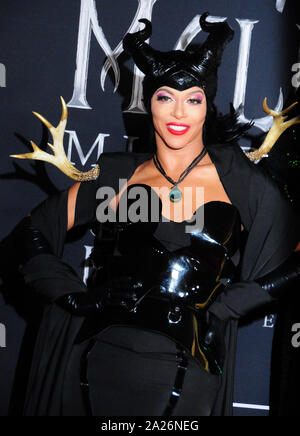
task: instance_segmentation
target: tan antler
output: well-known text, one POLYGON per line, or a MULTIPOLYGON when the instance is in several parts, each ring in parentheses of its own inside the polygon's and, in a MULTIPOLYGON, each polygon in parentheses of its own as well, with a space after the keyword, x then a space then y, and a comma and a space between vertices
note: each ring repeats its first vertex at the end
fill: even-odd
POLYGON ((21 159, 33 159, 48 162, 58 167, 61 171, 74 180, 79 181, 95 180, 99 175, 99 167, 97 164, 94 168, 87 172, 82 172, 75 168, 67 158, 63 145, 63 139, 67 122, 68 111, 67 110, 67 106, 63 98, 60 96, 62 104, 62 113, 60 121, 57 127, 55 127, 41 115, 35 112, 33 112, 49 130, 53 139, 53 144, 48 144, 54 154, 50 154, 42 150, 32 141, 30 141, 34 152, 16 155, 10 155, 10 157, 21 159))
POLYGON ((245 153, 248 158, 252 161, 257 162, 263 158, 268 156, 268 154, 284 131, 293 125, 300 124, 300 116, 295 117, 288 121, 284 121, 289 117, 285 115, 292 110, 298 103, 298 102, 293 103, 292 105, 285 109, 281 112, 277 112, 269 108, 267 104, 267 98, 265 98, 263 104, 263 110, 274 118, 273 123, 262 145, 256 150, 251 152, 245 153))

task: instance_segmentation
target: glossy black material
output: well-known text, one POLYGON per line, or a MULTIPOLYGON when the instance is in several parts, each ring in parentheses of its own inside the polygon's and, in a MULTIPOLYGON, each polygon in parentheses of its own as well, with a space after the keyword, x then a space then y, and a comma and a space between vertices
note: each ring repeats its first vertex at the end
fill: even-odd
POLYGON ((290 256, 287 260, 276 269, 270 273, 266 275, 255 280, 255 281, 261 285, 264 290, 270 294, 273 298, 277 298, 290 286, 297 281, 300 282, 300 251, 297 251, 290 256))
POLYGON ((139 20, 147 26, 142 30, 133 34, 127 34, 123 40, 123 46, 126 51, 130 53, 138 67, 145 73, 144 85, 144 98, 147 105, 153 94, 160 86, 168 86, 180 90, 184 90, 194 86, 200 86, 204 89, 207 96, 212 102, 215 97, 217 85, 217 70, 220 64, 225 45, 233 39, 234 32, 226 22, 212 23, 205 20, 210 13, 204 13, 200 18, 200 24, 202 29, 210 34, 202 46, 195 49, 190 46, 184 51, 179 50, 166 52, 161 52, 152 48, 150 45, 145 42, 152 34, 152 27, 151 22, 145 19, 139 20))
POLYGON ((184 382, 184 380, 188 365, 188 359, 185 350, 179 346, 177 346, 177 358, 178 362, 176 375, 173 388, 167 405, 163 415, 166 416, 171 416, 181 395, 182 389, 184 382))
POLYGON ((4 270, 14 270, 14 268, 19 268, 32 258, 40 254, 52 254, 52 250, 50 245, 40 230, 32 225, 32 221, 30 216, 25 216, 14 229, 0 244, 0 253, 1 263, 0 272, 4 274, 8 271, 4 270))
MULTIPOLYGON (((221 372, 217 356, 202 342, 206 327, 206 310, 219 293, 223 291, 227 282, 234 280, 235 268, 230 258, 238 249, 241 223, 239 213, 233 205, 223 202, 213 201, 199 208, 194 215, 204 207, 204 225, 202 230, 194 230, 188 234, 184 233, 187 222, 163 221, 160 213, 160 222, 128 222, 102 223, 102 234, 111 236, 104 241, 103 247, 100 239, 92 256, 93 261, 97 268, 91 279, 94 294, 102 301, 108 301, 108 296, 117 303, 113 305, 106 304, 102 307, 101 316, 97 315, 87 317, 77 338, 77 343, 90 338, 109 325, 125 324, 138 326, 165 334, 173 339, 196 357, 204 368, 212 372, 221 372), (181 234, 186 242, 183 247, 170 251, 166 246, 166 241, 160 240, 159 233, 164 234, 164 227, 176 226, 174 235, 181 234)), ((131 185, 121 197, 119 204, 126 198, 128 210, 133 201, 130 197, 130 192, 137 185, 131 185)), ((155 196, 150 186, 143 185, 149 195, 155 196)), ((150 217, 151 207, 148 211, 150 217)))

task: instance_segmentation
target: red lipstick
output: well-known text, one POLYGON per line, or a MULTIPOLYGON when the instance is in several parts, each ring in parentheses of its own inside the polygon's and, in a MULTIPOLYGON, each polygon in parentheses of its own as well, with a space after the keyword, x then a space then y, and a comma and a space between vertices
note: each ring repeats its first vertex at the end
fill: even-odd
POLYGON ((167 126, 168 131, 172 134, 175 135, 181 135, 186 134, 190 127, 191 126, 183 124, 179 123, 168 123, 167 126))

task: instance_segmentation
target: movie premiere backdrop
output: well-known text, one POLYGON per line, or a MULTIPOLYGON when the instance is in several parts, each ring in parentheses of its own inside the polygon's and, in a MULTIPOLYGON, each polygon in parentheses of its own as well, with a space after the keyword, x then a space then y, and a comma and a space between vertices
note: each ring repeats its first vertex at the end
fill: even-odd
MULTIPOLYGON (((1 110, 0 127, 0 240, 34 207, 57 190, 67 189, 74 182, 50 164, 12 159, 9 155, 29 152, 31 139, 44 150, 52 139, 48 131, 31 112, 35 110, 57 126, 61 113, 60 95, 64 98, 68 107, 68 121, 64 139, 65 150, 70 160, 81 170, 86 171, 90 169, 103 151, 142 151, 145 144, 146 118, 141 98, 141 73, 123 51, 121 42, 126 32, 134 32, 140 28, 139 18, 147 18, 153 22, 152 46, 160 50, 183 49, 190 43, 202 43, 205 38, 199 27, 199 15, 209 10, 211 21, 227 19, 235 32, 235 38, 226 49, 219 75, 219 85, 216 103, 222 113, 228 112, 230 103, 240 110, 240 121, 245 122, 254 119, 254 126, 247 137, 239 142, 242 148, 260 144, 271 125, 273 119, 261 110, 263 99, 267 96, 269 106, 278 110, 294 100, 300 79, 298 54, 300 21, 295 13, 297 0, 184 0, 53 0, 49 1, 27 0, 0 0, 0 104, 1 110)), ((251 416, 269 415, 269 388, 271 349, 276 316, 271 307, 264 311, 252 315, 240 324, 236 365, 234 407, 234 415, 251 416)), ((18 413, 21 407, 26 376, 31 355, 35 328, 21 304, 11 305, 8 297, 0 296, 0 415, 18 413), (18 355, 23 356, 18 363, 18 355)), ((88 265, 85 261, 92 248, 93 234, 89 233, 82 235, 74 235, 66 245, 64 259, 76 269, 84 281, 88 276, 88 265)), ((280 146, 269 161, 280 169, 280 146)), ((286 134, 283 146, 289 146, 296 129, 286 134)), ((289 175, 299 162, 295 159, 289 175)), ((297 192, 287 193, 293 199, 297 192)), ((294 188, 285 184, 286 190, 294 188)))

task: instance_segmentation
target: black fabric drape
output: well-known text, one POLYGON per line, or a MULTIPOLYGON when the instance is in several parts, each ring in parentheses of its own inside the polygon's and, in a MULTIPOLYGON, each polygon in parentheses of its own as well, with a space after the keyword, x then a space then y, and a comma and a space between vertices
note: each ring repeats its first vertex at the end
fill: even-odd
POLYGON ((299 285, 296 284, 291 290, 290 288, 287 296, 282 295, 278 302, 278 307, 273 341, 272 358, 270 388, 270 416, 299 416, 299 410, 300 374, 299 376, 300 358, 299 337, 296 343, 297 347, 294 346, 292 342, 293 335, 299 332, 299 330, 292 332, 293 325, 299 325, 300 319, 300 298, 299 285))
POLYGON ((225 367, 223 384, 215 411, 216 415, 230 415, 232 411, 233 395, 234 363, 238 323, 238 319, 246 314, 252 309, 271 302, 270 298, 253 280, 273 270, 285 260, 294 250, 299 239, 299 231, 297 227, 297 220, 291 206, 282 195, 277 186, 263 171, 246 158, 241 149, 235 146, 221 146, 223 147, 210 149, 210 155, 218 171, 221 180, 231 202, 239 209, 243 223, 248 234, 247 242, 243 253, 240 277, 241 282, 233 284, 226 291, 209 310, 214 313, 222 319, 232 319, 229 324, 227 333, 228 358, 225 367))

